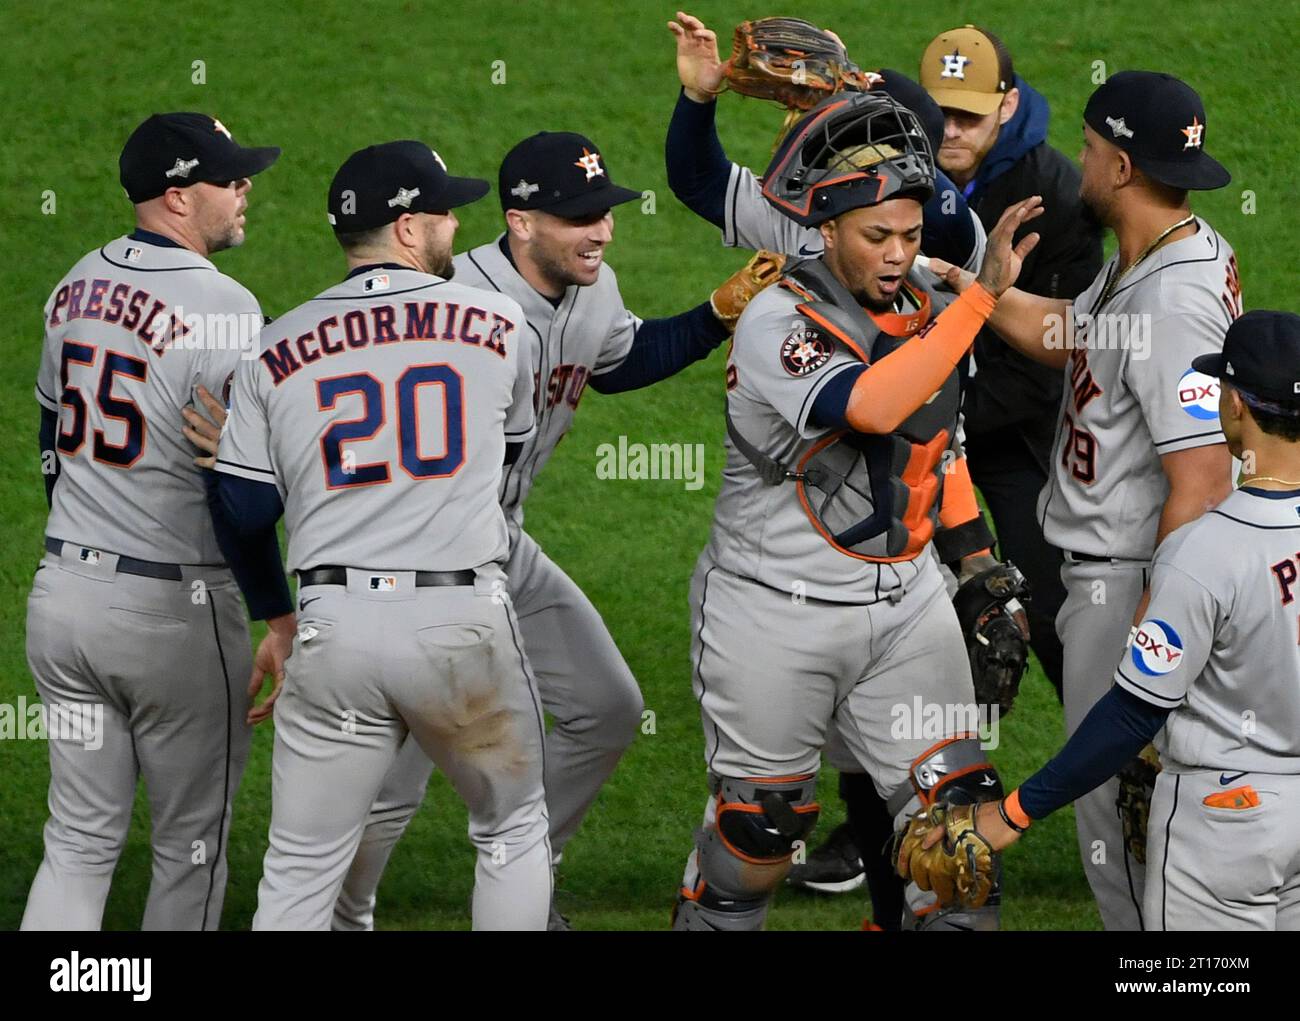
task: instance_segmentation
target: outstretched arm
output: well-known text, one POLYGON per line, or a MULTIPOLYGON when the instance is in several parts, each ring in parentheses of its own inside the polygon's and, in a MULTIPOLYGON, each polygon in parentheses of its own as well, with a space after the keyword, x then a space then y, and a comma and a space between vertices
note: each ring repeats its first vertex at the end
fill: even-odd
MULTIPOLYGON (((1071 315, 1070 300, 1042 297, 1011 287, 1003 293, 996 309, 989 317, 988 323, 1008 344, 1028 357, 1056 368, 1065 368, 1071 350, 1064 342, 1067 324, 1066 317, 1071 315)), ((930 269, 960 294, 975 282, 976 275, 940 259, 930 259, 930 269)), ((994 231, 1027 202, 1033 204, 1033 208, 1041 209, 1041 196, 1036 196, 1007 208, 994 231)))

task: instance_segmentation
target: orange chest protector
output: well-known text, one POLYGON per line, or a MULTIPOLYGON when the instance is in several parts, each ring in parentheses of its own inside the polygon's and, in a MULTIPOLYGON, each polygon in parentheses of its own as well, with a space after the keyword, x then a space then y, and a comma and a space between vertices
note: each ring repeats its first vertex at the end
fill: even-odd
MULTIPOLYGON (((758 450, 741 435, 728 413, 727 423, 730 439, 768 486, 794 482, 800 503, 814 528, 841 554, 876 563, 913 560, 933 537, 937 526, 944 474, 953 456, 946 456, 956 431, 961 385, 955 370, 929 399, 904 420, 893 434, 881 435, 840 430, 818 440, 792 469, 758 450)), ((804 299, 795 309, 808 323, 868 366, 925 331, 936 305, 942 305, 945 299, 920 283, 907 282, 920 307, 912 313, 891 313, 874 317, 866 313, 818 259, 792 266, 780 283, 804 299)))

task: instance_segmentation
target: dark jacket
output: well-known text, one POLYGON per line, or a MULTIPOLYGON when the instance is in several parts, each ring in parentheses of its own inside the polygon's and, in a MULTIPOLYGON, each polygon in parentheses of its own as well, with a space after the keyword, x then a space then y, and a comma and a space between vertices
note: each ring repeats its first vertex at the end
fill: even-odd
MULTIPOLYGON (((1046 100, 1017 75, 1014 83, 1021 93, 1017 112, 1000 131, 999 138, 966 189, 967 201, 990 233, 1007 206, 1036 194, 1043 196, 1044 213, 1017 232, 1016 240, 1036 230, 1041 236, 1039 244, 1026 259, 1016 287, 1040 295, 1073 299, 1091 283, 1102 266, 1102 228, 1086 213, 1078 195, 1080 173, 1071 160, 1046 143, 1049 108, 1046 100)), ((1033 361, 1012 349, 988 328, 975 341, 976 372, 969 381, 963 404, 966 434, 974 436, 1015 426, 1026 438, 1044 463, 1049 455, 1063 384, 1063 372, 1033 361)))

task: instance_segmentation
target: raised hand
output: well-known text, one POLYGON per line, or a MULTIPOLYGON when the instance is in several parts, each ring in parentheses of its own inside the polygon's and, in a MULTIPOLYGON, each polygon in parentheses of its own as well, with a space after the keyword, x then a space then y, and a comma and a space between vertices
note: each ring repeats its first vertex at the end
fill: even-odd
POLYGON ((689 99, 701 103, 711 102, 722 89, 723 77, 722 64, 719 58, 715 33, 704 25, 699 19, 679 10, 675 20, 668 23, 668 27, 677 40, 677 66, 680 80, 689 99))
MULTIPOLYGON (((1012 244, 1015 232, 1025 223, 1044 213, 1041 196, 1032 196, 1007 208, 989 235, 985 255, 979 272, 975 279, 983 288, 995 297, 999 297, 1017 281, 1024 260, 1041 239, 1037 232, 1025 236, 1016 246, 1012 244)), ((939 273, 932 263, 931 270, 939 273)))

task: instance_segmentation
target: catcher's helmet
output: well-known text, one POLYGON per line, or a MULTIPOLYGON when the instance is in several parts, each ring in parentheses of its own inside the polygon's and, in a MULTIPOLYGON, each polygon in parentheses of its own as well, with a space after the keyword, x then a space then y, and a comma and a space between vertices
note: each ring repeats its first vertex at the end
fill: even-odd
POLYGON ((934 157, 926 134, 916 115, 883 92, 841 93, 821 102, 796 124, 776 152, 764 177, 762 192, 766 200, 785 215, 804 226, 814 226, 847 211, 903 196, 926 202, 934 192, 934 157))

